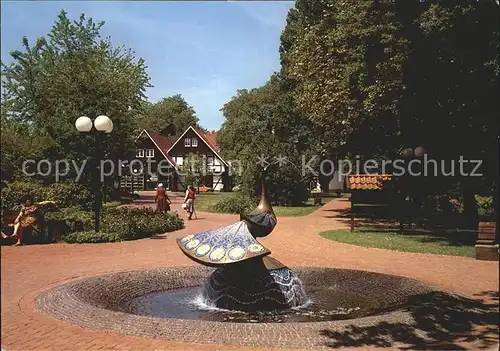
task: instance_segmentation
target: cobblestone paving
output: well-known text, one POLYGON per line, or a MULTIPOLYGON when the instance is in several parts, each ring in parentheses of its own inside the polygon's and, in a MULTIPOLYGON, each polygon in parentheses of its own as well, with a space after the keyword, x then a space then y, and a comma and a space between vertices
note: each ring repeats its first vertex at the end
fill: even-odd
MULTIPOLYGON (((133 336, 144 336, 165 339, 177 339, 191 342, 220 343, 222 339, 229 344, 266 347, 280 345, 297 348, 327 348, 328 337, 322 334, 321 330, 338 331, 344 332, 345 327, 353 324, 352 320, 305 323, 243 323, 237 324, 149 317, 130 313, 135 298, 150 293, 185 287, 196 286, 206 279, 211 270, 203 267, 170 268, 118 273, 81 279, 67 284, 63 284, 42 294, 36 301, 38 309, 51 316, 77 325, 95 330, 105 330, 133 336)), ((373 302, 373 307, 379 309, 404 305, 410 296, 422 295, 427 296, 438 292, 415 280, 369 272, 327 268, 310 268, 298 267, 294 269, 307 287, 329 287, 352 294, 362 295, 373 302)), ((374 326, 381 322, 401 323, 407 325, 412 324, 413 320, 410 314, 404 311, 391 309, 388 313, 355 319, 356 327, 374 326)))
MULTIPOLYGON (((86 329, 41 315, 36 309, 35 300, 43 291, 77 278, 116 272, 194 265, 177 247, 175 239, 185 235, 229 224, 238 220, 238 216, 203 213, 199 212, 197 220, 186 221, 186 229, 154 238, 121 243, 69 245, 65 244, 39 245, 16 247, 1 247, 1 346, 5 351, 23 350, 249 350, 248 346, 229 345, 223 337, 218 344, 197 344, 172 340, 148 339, 86 329)), ((476 298, 485 297, 487 292, 498 292, 498 262, 479 261, 469 258, 408 253, 366 248, 332 242, 316 235, 321 231, 348 227, 346 223, 336 217, 337 211, 350 206, 346 200, 340 199, 331 202, 309 216, 293 218, 278 218, 278 224, 274 232, 261 242, 272 251, 273 257, 290 266, 328 267, 363 270, 403 276, 420 280, 434 286, 476 298)), ((173 209, 185 216, 180 208, 181 198, 174 198, 173 209)), ((349 345, 363 349, 364 343, 350 343, 349 345)), ((285 340, 279 340, 275 345, 286 345, 285 340)))

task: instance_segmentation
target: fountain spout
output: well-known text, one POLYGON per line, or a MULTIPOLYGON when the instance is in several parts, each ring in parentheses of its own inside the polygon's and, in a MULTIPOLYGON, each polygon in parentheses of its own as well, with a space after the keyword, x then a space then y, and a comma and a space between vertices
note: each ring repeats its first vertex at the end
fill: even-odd
POLYGON ((259 237, 264 237, 270 234, 278 222, 275 214, 272 208, 267 199, 264 182, 264 179, 262 179, 261 184, 261 197, 260 201, 258 205, 253 211, 246 215, 241 215, 241 220, 246 222, 250 232, 254 238, 259 237))
POLYGON ((268 310, 285 309, 302 305, 307 298, 301 282, 294 272, 278 261, 268 256, 272 253, 255 239, 269 235, 277 224, 276 215, 267 199, 264 183, 264 177, 262 177, 261 199, 257 207, 249 214, 241 215, 241 220, 234 224, 218 229, 207 231, 177 239, 177 243, 184 254, 194 261, 207 266, 218 267, 205 282, 203 294, 205 299, 220 308, 235 310, 268 310))
POLYGON ((261 183, 261 194, 260 201, 256 209, 257 211, 264 212, 273 212, 273 210, 267 199, 264 181, 262 178, 261 183))

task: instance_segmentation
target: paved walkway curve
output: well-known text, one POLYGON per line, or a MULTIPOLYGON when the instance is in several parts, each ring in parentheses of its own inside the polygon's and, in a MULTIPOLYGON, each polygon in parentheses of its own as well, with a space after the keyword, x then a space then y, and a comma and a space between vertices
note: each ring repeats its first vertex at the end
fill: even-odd
MULTIPOLYGON (((2 348, 7 351, 46 350, 248 350, 242 347, 187 344, 174 341, 139 338, 87 330, 40 315, 34 308, 34 300, 40 292, 63 282, 81 277, 115 272, 173 266, 185 266, 195 264, 182 254, 174 240, 190 233, 222 226, 238 220, 238 216, 206 213, 198 213, 198 220, 186 221, 186 228, 180 231, 160 236, 154 239, 104 244, 66 244, 36 245, 20 247, 1 247, 1 338, 2 348)), ((261 242, 272 251, 272 256, 288 265, 319 266, 365 270, 414 278, 439 287, 472 297, 482 295, 488 291, 498 291, 498 262, 486 262, 468 258, 410 253, 366 248, 338 243, 321 238, 318 233, 325 230, 346 228, 347 224, 336 217, 337 212, 350 204, 344 199, 335 199, 308 216, 292 218, 279 217, 275 231, 261 242)), ((173 210, 181 213, 180 198, 174 197, 173 210)))

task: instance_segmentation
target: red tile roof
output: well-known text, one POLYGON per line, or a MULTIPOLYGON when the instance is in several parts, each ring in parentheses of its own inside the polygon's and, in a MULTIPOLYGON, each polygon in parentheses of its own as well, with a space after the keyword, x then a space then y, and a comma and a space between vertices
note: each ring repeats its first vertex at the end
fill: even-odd
MULTIPOLYGON (((207 145, 213 149, 218 155, 220 152, 220 146, 217 144, 216 139, 217 133, 215 132, 210 132, 206 133, 199 129, 193 127, 207 145)), ((228 165, 226 161, 219 155, 218 156, 225 165, 228 165)))
MULTIPOLYGON (((144 130, 150 137, 153 141, 160 149, 160 150, 167 158, 173 165, 177 167, 177 165, 172 157, 168 155, 168 151, 178 140, 180 136, 179 135, 167 137, 157 133, 149 130, 144 130)), ((217 144, 216 139, 217 132, 210 132, 206 133, 199 129, 193 127, 206 144, 218 153, 220 152, 220 148, 217 144)), ((224 163, 226 161, 222 160, 224 163)))
POLYGON ((171 156, 167 154, 167 152, 173 143, 166 137, 161 135, 157 133, 146 130, 146 131, 149 135, 153 141, 160 149, 160 150, 174 166, 177 166, 175 162, 171 156))
POLYGON ((348 185, 349 189, 356 190, 380 190, 383 188, 385 181, 392 181, 392 175, 379 175, 363 174, 358 175, 348 175, 348 185))
POLYGON ((217 152, 220 152, 220 147, 217 145, 216 138, 217 133, 215 132, 211 132, 205 133, 201 130, 197 128, 195 128, 198 133, 207 144, 217 152))

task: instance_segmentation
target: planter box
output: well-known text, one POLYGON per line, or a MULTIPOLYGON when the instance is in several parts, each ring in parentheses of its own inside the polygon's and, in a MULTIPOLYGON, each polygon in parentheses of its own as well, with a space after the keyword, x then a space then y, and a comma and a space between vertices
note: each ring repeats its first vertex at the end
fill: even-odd
POLYGON ((480 260, 495 261, 499 261, 500 254, 499 253, 499 246, 497 243, 497 233, 496 222, 479 222, 478 231, 478 239, 475 246, 476 250, 476 259, 480 260))

